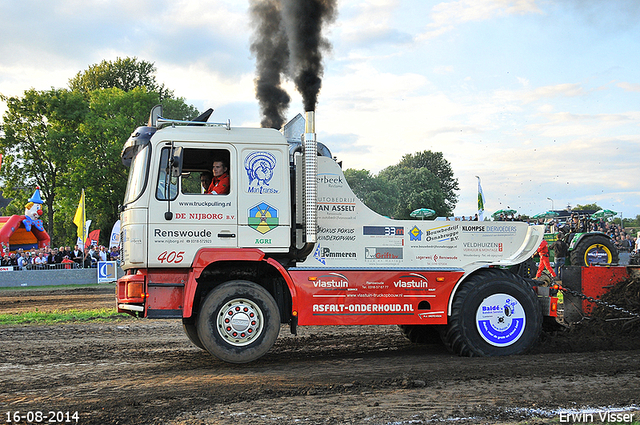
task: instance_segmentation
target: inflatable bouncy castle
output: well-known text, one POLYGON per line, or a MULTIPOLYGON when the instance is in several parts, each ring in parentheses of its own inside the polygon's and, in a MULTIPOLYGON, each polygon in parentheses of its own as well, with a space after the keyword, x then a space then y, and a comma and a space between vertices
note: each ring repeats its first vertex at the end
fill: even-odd
POLYGON ((33 195, 25 206, 25 215, 20 215, 6 216, 0 217, 0 255, 10 252, 14 252, 21 248, 27 250, 48 247, 50 244, 50 238, 48 234, 45 230, 40 216, 42 215, 42 201, 39 188, 36 189, 33 195))

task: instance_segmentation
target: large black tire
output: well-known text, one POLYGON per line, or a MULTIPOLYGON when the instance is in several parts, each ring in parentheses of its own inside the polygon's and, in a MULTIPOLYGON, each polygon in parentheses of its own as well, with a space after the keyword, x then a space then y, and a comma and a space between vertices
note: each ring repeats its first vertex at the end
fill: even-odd
POLYGON ((274 344, 279 333, 280 325, 280 316, 278 307, 271 294, 262 287, 252 282, 238 280, 227 282, 211 291, 207 296, 200 311, 197 322, 197 333, 206 350, 217 358, 230 363, 245 363, 253 361, 264 355, 274 344))
POLYGON ((418 344, 441 344, 442 342, 437 325, 398 325, 407 339, 413 343, 418 344))
POLYGON ((612 240, 607 236, 600 234, 586 234, 580 241, 575 248, 570 254, 571 265, 576 266, 588 267, 592 264, 617 264, 619 260, 619 253, 612 240))
POLYGON ((442 335, 443 341, 449 350, 461 356, 504 356, 524 353, 537 343, 542 325, 542 314, 535 291, 520 277, 505 270, 487 269, 480 271, 465 282, 455 295, 448 324, 444 329, 442 335))
POLYGON ((197 330, 196 320, 192 316, 192 318, 182 318, 184 332, 192 343, 201 349, 206 350, 200 339, 198 335, 197 330))

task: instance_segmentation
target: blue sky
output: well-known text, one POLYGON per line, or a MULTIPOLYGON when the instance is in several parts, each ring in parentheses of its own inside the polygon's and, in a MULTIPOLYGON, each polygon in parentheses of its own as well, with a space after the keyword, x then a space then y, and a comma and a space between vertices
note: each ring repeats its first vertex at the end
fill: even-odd
MULTIPOLYGON (((611 0, 466 0, 446 2, 419 0, 338 0, 338 18, 324 31, 333 48, 325 57, 325 72, 317 109, 318 136, 347 167, 376 172, 399 161, 403 155, 424 150, 441 151, 451 164, 461 189, 455 215, 472 215, 476 210, 477 176, 481 176, 486 202, 486 215, 508 206, 530 216, 543 211, 596 202, 629 218, 640 215, 640 2, 611 0)), ((247 0, 131 1, 92 0, 55 2, 40 0, 0 0, 0 93, 17 97, 30 88, 66 87, 69 79, 96 62, 129 56, 156 63, 158 80, 199 109, 215 108, 214 121, 230 119, 233 125, 259 126, 260 116, 254 93, 254 60, 249 49, 252 33, 247 0)), ((288 114, 290 118, 303 111, 301 100, 290 82, 286 86, 293 99, 288 114)))

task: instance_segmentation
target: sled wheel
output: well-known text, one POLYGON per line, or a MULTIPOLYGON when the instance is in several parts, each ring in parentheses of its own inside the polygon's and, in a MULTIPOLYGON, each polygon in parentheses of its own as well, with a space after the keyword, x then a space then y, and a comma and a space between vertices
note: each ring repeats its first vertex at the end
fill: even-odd
POLYGON ((542 327, 542 315, 535 292, 523 279, 507 271, 487 269, 479 272, 465 281, 455 296, 449 321, 443 332, 443 340, 448 349, 454 353, 463 356, 498 356, 520 354, 529 350, 537 341, 542 327))
POLYGON ((196 321, 192 318, 183 318, 182 320, 183 324, 183 328, 185 333, 191 342, 198 347, 204 350, 205 348, 200 339, 197 332, 197 328, 196 321))
POLYGON ((252 282, 236 280, 228 282, 212 290, 207 296, 202 306, 197 323, 197 332, 206 350, 220 359, 232 363, 246 363, 257 359, 264 355, 274 344, 279 332, 280 324, 280 317, 278 307, 272 296, 262 287, 252 282))
POLYGON ((575 249, 571 253, 571 264, 579 266, 589 266, 595 264, 617 263, 619 260, 618 251, 610 238, 602 235, 590 235, 584 237, 577 245, 575 249))
POLYGON ((442 342, 437 325, 398 325, 407 339, 413 343, 418 344, 441 344, 442 342))

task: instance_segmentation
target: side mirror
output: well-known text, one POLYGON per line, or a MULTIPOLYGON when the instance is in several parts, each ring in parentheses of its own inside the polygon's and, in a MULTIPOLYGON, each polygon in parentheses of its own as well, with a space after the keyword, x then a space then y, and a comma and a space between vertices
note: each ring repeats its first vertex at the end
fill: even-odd
POLYGON ((182 169, 183 149, 182 147, 175 147, 172 151, 172 155, 169 160, 169 164, 171 168, 171 173, 172 177, 180 177, 182 173, 182 169))

